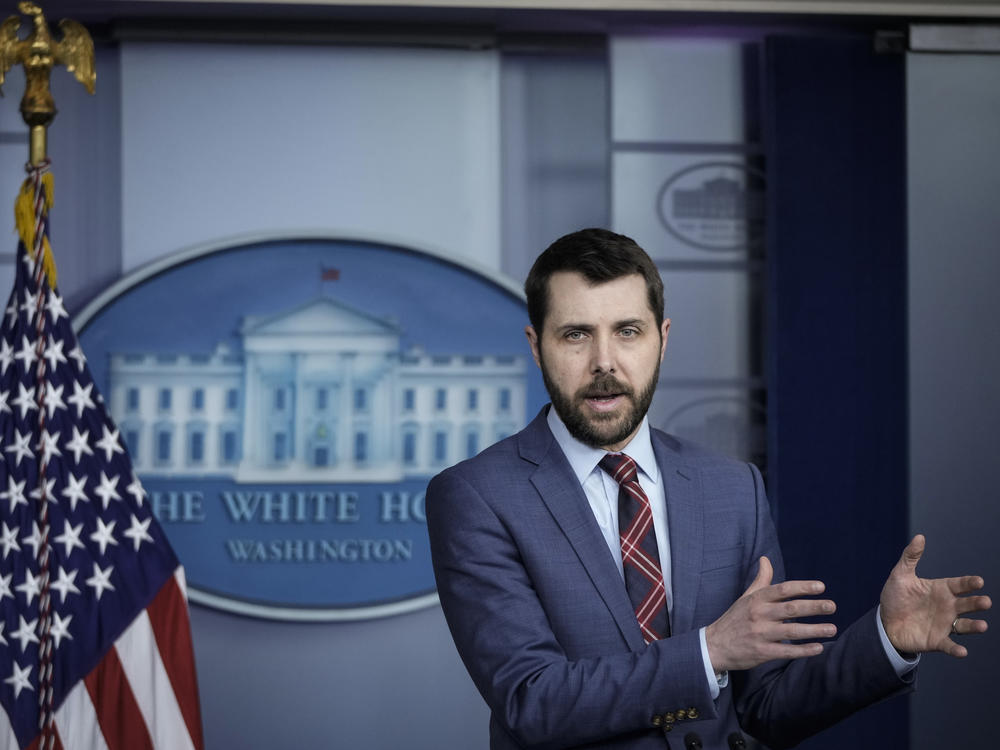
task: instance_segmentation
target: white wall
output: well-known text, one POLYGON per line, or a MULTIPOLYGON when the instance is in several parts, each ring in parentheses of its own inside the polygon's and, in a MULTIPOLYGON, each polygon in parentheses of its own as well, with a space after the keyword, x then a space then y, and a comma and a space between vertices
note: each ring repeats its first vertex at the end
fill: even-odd
POLYGON ((124 271, 183 247, 245 233, 313 228, 357 236, 398 239, 409 244, 433 248, 499 270, 499 65, 496 51, 302 46, 154 43, 126 43, 122 50, 122 236, 124 271))

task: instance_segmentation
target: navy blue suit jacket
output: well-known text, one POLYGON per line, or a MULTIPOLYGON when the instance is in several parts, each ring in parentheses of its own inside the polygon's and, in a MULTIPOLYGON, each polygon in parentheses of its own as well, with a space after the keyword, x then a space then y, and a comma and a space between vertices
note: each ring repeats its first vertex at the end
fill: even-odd
POLYGON ((681 748, 684 734, 697 731, 707 749, 726 749, 725 736, 739 728, 773 747, 788 747, 867 704, 910 687, 894 673, 880 643, 872 612, 847 629, 817 657, 787 662, 770 662, 747 672, 731 673, 729 686, 713 702, 707 683, 697 630, 721 616, 753 580, 761 554, 773 562, 776 582, 784 578, 781 555, 759 472, 752 465, 722 458, 654 429, 651 439, 665 486, 672 561, 672 637, 648 645, 644 642, 618 570, 581 487, 547 425, 544 411, 526 429, 432 479, 425 503, 434 567, 442 607, 461 657, 492 712, 490 727, 491 748, 667 748, 681 748), (676 722, 670 734, 662 730, 665 713, 695 715, 676 722))

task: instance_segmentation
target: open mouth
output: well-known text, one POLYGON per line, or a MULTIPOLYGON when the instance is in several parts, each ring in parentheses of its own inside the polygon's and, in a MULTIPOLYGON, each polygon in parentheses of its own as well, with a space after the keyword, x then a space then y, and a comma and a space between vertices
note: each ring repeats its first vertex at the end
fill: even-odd
POLYGON ((590 407, 597 411, 606 411, 614 409, 618 406, 625 397, 624 394, 617 393, 615 394, 597 394, 585 396, 585 400, 590 407))

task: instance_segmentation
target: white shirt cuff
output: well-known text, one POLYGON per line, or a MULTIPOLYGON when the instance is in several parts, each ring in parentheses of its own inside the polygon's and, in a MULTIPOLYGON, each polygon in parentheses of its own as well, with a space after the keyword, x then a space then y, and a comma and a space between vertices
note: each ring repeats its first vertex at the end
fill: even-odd
POLYGON ((705 633, 706 627, 699 628, 699 636, 701 651, 703 662, 712 700, 717 699, 722 689, 728 686, 728 671, 718 674, 714 672, 708 652, 706 636, 705 633))
POLYGON ((913 659, 904 658, 891 643, 885 631, 881 616, 881 605, 879 605, 876 612, 876 620, 878 632, 885 652, 897 676, 901 677, 914 669, 920 661, 920 654, 916 654, 913 659))

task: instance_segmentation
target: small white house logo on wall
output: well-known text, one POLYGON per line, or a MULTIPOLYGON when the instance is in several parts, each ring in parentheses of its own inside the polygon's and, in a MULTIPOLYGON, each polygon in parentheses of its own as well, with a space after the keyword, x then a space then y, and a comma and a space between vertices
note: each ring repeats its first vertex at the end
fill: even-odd
POLYGON ((523 427, 529 408, 545 401, 523 349, 524 305, 514 287, 426 253, 373 242, 320 239, 278 239, 188 251, 124 279, 78 316, 83 345, 156 513, 187 570, 193 601, 241 613, 280 619, 359 619, 407 611, 436 602, 424 517, 424 490, 429 476, 523 427))
POLYGON ((668 178, 657 195, 657 213, 664 227, 679 240, 692 247, 710 251, 739 251, 755 245, 763 240, 764 204, 764 178, 762 173, 743 164, 733 162, 713 161, 695 164, 685 168, 668 178))

